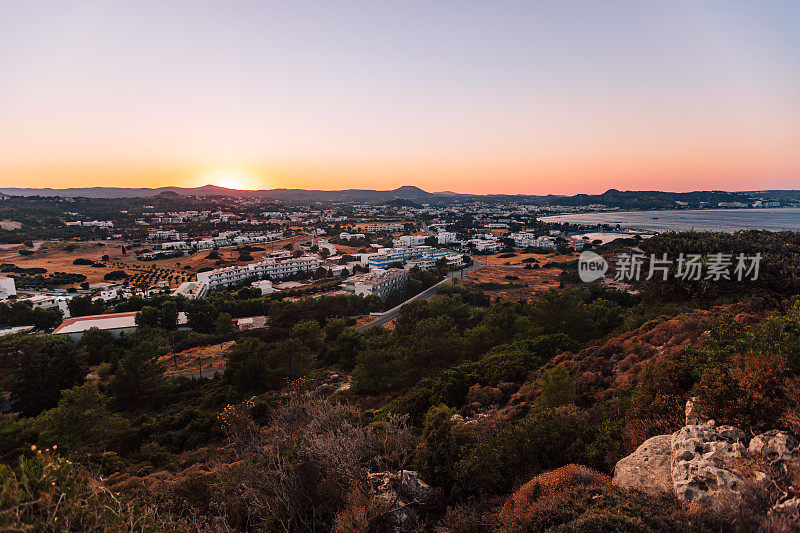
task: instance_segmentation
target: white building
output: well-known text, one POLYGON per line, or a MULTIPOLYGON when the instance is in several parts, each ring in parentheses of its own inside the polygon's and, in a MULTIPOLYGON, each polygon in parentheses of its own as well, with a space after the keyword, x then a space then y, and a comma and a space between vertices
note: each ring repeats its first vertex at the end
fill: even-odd
POLYGON ((60 310, 65 318, 69 318, 71 316, 68 306, 68 302, 71 298, 66 296, 45 294, 37 294, 26 298, 23 300, 30 302, 33 308, 41 308, 46 309, 55 307, 60 310))
POLYGON ((261 279, 265 278, 278 279, 287 277, 304 272, 312 272, 318 268, 320 263, 315 256, 303 256, 298 258, 277 258, 269 257, 260 262, 248 264, 249 265, 227 267, 197 274, 197 281, 207 283, 210 290, 219 287, 235 285, 251 279, 261 279))
POLYGON ((153 241, 182 241, 181 233, 176 230, 151 230, 148 235, 148 240, 153 241))
POLYGON ((437 234, 437 240, 438 244, 451 244, 456 242, 457 234, 453 232, 442 231, 437 234))
POLYGON ((474 245, 476 252, 487 252, 492 253, 500 251, 503 247, 502 243, 498 241, 478 239, 472 239, 467 242, 474 245))
POLYGON ((260 280, 252 283, 251 282, 251 286, 260 290, 262 295, 271 294, 279 291, 275 287, 274 289, 272 281, 268 280, 260 280))
POLYGON ((0 299, 6 299, 10 296, 17 294, 15 284, 15 280, 10 277, 0 277, 0 299))
POLYGON ((385 224, 378 224, 372 223, 367 225, 367 232, 373 233, 378 232, 386 232, 403 231, 405 227, 404 224, 395 223, 385 224))
POLYGON ((189 299, 194 299, 203 298, 208 292, 208 283, 196 281, 194 282, 183 282, 173 291, 173 295, 179 296, 183 296, 189 299))
MULTIPOLYGON (((137 312, 132 312, 116 313, 84 316, 67 319, 53 331, 53 334, 63 335, 67 336, 73 341, 78 341, 86 331, 92 328, 97 328, 101 330, 108 331, 115 337, 119 337, 123 333, 134 333, 137 329, 137 325, 135 319, 137 312)), ((187 315, 183 312, 178 313, 178 327, 187 325, 187 315)))
POLYGON ((404 247, 419 246, 424 245, 427 238, 427 236, 423 235, 406 235, 393 239, 393 247, 404 247))
POLYGON ((361 233, 354 233, 342 232, 338 235, 341 240, 345 240, 349 241, 355 239, 364 239, 366 238, 365 234, 361 233))
POLYGON ((372 295, 376 295, 383 299, 393 293, 404 289, 406 284, 408 275, 404 269, 391 268, 384 270, 376 270, 372 272, 364 274, 358 274, 347 279, 343 284, 345 290, 354 294, 367 296, 372 295))

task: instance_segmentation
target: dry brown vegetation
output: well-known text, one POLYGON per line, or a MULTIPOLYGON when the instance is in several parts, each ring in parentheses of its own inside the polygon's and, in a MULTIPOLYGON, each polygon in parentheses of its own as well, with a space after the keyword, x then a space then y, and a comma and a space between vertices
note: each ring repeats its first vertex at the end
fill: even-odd
POLYGON ((168 354, 160 358, 161 363, 164 365, 166 374, 170 375, 183 373, 189 371, 197 370, 201 367, 205 369, 222 366, 226 363, 227 357, 227 352, 234 343, 234 341, 229 341, 220 344, 201 346, 187 349, 176 354, 168 354))
POLYGON ((485 266, 479 269, 471 271, 464 276, 463 281, 465 286, 481 290, 493 299, 503 298, 514 299, 526 299, 537 293, 559 285, 558 278, 561 270, 557 268, 527 269, 515 266, 485 266), (490 283, 504 285, 505 287, 492 288, 481 284, 490 283))

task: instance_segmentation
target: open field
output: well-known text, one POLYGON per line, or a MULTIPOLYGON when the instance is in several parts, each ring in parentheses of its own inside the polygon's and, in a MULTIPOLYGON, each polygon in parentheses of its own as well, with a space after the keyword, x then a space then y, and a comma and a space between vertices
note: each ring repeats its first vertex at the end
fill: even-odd
POLYGON ((100 262, 103 255, 108 255, 111 261, 121 259, 132 260, 132 253, 122 257, 121 250, 121 241, 93 241, 78 243, 65 243, 49 241, 43 244, 33 255, 27 256, 19 255, 17 251, 25 246, 19 246, 0 250, 0 263, 11 263, 24 268, 45 268, 48 274, 55 272, 65 272, 85 275, 90 284, 103 281, 103 276, 116 268, 108 266, 96 267, 85 265, 76 265, 72 262, 78 258, 85 258, 93 261, 100 262), (75 250, 71 252, 64 249, 67 244, 76 246, 75 250))
POLYGON ((9 219, 0 220, 0 229, 11 231, 19 229, 23 226, 20 223, 9 219))
POLYGON ((498 266, 490 265, 467 273, 462 280, 465 286, 481 290, 493 299, 501 298, 512 299, 522 299, 529 298, 536 293, 559 285, 557 278, 561 271, 559 268, 525 269, 518 266, 498 266))
POLYGON ((475 261, 484 265, 495 266, 503 266, 507 263, 510 265, 525 265, 523 259, 534 258, 542 265, 552 262, 562 262, 577 259, 578 254, 567 254, 559 255, 535 253, 516 253, 514 257, 499 257, 506 254, 476 255, 472 257, 475 261))
POLYGON ((160 358, 160 362, 164 365, 166 374, 170 375, 183 373, 189 371, 198 370, 201 366, 205 369, 225 365, 227 360, 227 352, 234 343, 234 341, 229 341, 220 344, 194 347, 175 354, 169 354, 160 358))

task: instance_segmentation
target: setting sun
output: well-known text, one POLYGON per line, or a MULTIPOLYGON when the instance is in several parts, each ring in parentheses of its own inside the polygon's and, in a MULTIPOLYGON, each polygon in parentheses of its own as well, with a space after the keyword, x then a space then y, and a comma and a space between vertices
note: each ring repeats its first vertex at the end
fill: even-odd
POLYGON ((202 175, 200 179, 201 184, 210 184, 230 189, 241 190, 252 190, 265 188, 265 180, 260 176, 237 170, 217 170, 202 175))

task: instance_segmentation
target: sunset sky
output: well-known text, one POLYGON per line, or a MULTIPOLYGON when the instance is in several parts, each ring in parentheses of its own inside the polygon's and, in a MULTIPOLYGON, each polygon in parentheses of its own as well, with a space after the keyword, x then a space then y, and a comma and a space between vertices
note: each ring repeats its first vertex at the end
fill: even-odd
POLYGON ((208 183, 247 188, 389 189, 411 183, 427 190, 478 193, 598 193, 610 188, 663 190, 800 188, 800 1, 611 0, 604 1, 298 1, 190 0, 69 1, 3 0, 0 4, 0 187, 199 186, 208 183))

